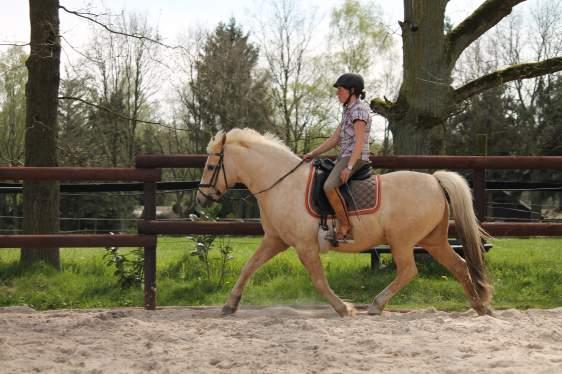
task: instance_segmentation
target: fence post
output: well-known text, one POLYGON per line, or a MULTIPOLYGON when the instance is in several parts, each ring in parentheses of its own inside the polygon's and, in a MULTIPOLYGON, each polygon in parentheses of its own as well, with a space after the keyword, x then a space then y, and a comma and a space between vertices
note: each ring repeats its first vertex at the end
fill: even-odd
MULTIPOLYGON (((144 307, 148 310, 154 310, 156 307, 156 246, 144 246, 144 307)), ((156 182, 144 182, 144 192, 143 196, 144 202, 144 211, 143 220, 154 220, 156 217, 156 182)))
POLYGON ((475 211, 476 215, 481 222, 485 220, 487 211, 486 210, 487 203, 485 173, 485 169, 479 168, 481 169, 473 169, 473 191, 475 202, 475 211))
POLYGON ((370 260, 371 271, 376 271, 380 266, 380 253, 375 249, 371 251, 371 262, 370 260))

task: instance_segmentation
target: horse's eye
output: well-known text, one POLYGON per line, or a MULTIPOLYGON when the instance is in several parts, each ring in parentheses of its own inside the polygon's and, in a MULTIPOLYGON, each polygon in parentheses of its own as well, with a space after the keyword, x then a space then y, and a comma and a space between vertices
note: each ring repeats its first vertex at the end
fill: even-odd
POLYGON ((215 169, 215 165, 208 165, 207 168, 209 171, 213 171, 215 169))

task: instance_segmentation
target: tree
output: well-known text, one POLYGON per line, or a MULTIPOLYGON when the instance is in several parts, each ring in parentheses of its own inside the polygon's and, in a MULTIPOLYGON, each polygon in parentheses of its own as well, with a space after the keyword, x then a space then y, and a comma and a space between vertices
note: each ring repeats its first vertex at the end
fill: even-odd
MULTIPOLYGON (((30 46, 30 54, 26 63, 28 71, 28 80, 26 88, 26 123, 25 146, 25 166, 57 166, 56 152, 57 124, 57 102, 60 79, 60 61, 59 0, 29 0, 31 33, 30 46)), ((38 182, 24 181, 24 216, 23 227, 25 234, 59 232, 59 182, 38 182)), ((41 260, 60 270, 60 260, 58 248, 22 248, 20 260, 22 264, 28 265, 41 260)))
MULTIPOLYGON (((24 144, 26 107, 25 109, 25 86, 27 79, 27 71, 25 67, 27 56, 22 47, 15 47, 11 48, 4 53, 0 54, 0 164, 10 166, 20 166, 24 164, 24 144)), ((21 197, 16 194, 1 194, 0 199, 0 215, 8 217, 16 215, 21 217, 21 197)), ((3 230, 18 228, 18 223, 8 219, 2 219, 2 226, 3 230)))
POLYGON ((162 149, 169 149, 172 153, 176 152, 183 153, 205 153, 209 138, 209 134, 203 119, 204 108, 199 102, 199 98, 198 93, 201 91, 197 87, 193 88, 196 84, 197 72, 200 56, 203 50, 203 46, 209 37, 208 32, 202 29, 193 29, 184 37, 183 46, 183 52, 180 60, 177 65, 180 72, 179 77, 179 84, 175 87, 177 96, 176 106, 174 110, 174 124, 178 124, 178 128, 174 127, 171 131, 169 139, 176 140, 172 145, 169 141, 162 145, 162 149), (181 135, 187 135, 185 138, 181 135))
MULTIPOLYGON (((458 114, 450 118, 447 123, 447 153, 464 154, 483 153, 485 139, 487 154, 493 155, 543 155, 542 139, 552 139, 551 134, 544 136, 544 131, 550 133, 556 124, 545 120, 545 114, 550 113, 549 104, 551 95, 556 92, 557 73, 523 80, 516 80, 473 96, 466 101, 466 107, 458 114), (456 136, 460 133, 479 138, 478 144, 456 136), (534 139, 535 141, 521 142, 521 139, 534 139), (486 123, 489 131, 482 131, 486 123), (466 148, 469 143, 474 148, 466 148), (455 131, 462 128, 463 132, 455 131)), ((500 66, 513 65, 524 59, 535 60, 554 57, 562 51, 560 46, 561 38, 557 31, 562 25, 562 1, 540 2, 524 17, 519 13, 514 14, 503 21, 491 32, 475 41, 462 55, 455 67, 455 80, 462 85, 497 70, 500 66)))
MULTIPOLYGON (((523 80, 517 80, 493 88, 473 96, 465 101, 466 105, 459 114, 447 119, 447 154, 527 155, 556 155, 556 147, 560 153, 560 134, 562 130, 560 123, 560 92, 557 86, 560 74, 556 73, 523 80)), ((501 66, 517 64, 520 60, 538 60, 552 58, 561 53, 560 36, 562 2, 558 1, 539 2, 524 16, 520 13, 516 13, 504 20, 491 32, 475 41, 463 54, 455 68, 455 80, 462 85, 496 70, 501 66)), ((556 181, 560 179, 560 173, 554 171, 531 170, 523 173, 506 170, 493 170, 487 172, 487 177, 496 180, 556 181)), ((524 199, 540 216, 546 204, 552 205, 560 198, 556 192, 530 191, 522 192, 510 191, 511 198, 524 199)))
POLYGON ((553 81, 548 90, 540 95, 540 99, 542 106, 539 116, 539 120, 543 125, 543 130, 540 136, 537 140, 541 150, 541 154, 549 156, 562 156, 562 108, 560 104, 562 101, 562 76, 558 75, 553 81))
POLYGON ((452 87, 452 72, 461 53, 504 18, 511 13, 513 8, 526 0, 487 0, 467 18, 449 31, 445 33, 445 10, 449 0, 422 1, 404 0, 405 20, 401 23, 403 46, 403 81, 396 101, 378 98, 371 101, 371 109, 389 119, 396 154, 423 154, 444 152, 444 128, 446 119, 466 100, 489 89, 511 81, 536 77, 562 70, 562 57, 550 58, 536 62, 512 65, 479 77, 458 88, 452 87))
MULTIPOLYGON (((327 96, 331 99, 332 113, 336 107, 333 103, 334 91, 332 86, 337 76, 347 72, 359 73, 365 78, 367 97, 371 96, 373 92, 380 92, 386 89, 397 90, 397 84, 396 80, 398 73, 395 68, 393 52, 391 48, 393 39, 387 29, 381 17, 382 11, 380 6, 372 0, 345 0, 340 6, 333 9, 331 13, 329 40, 330 49, 328 55, 324 57, 324 69, 327 81, 327 96)), ((382 153, 388 153, 390 138, 386 127, 382 149, 382 153)), ((340 111, 338 109, 336 120, 339 120, 340 111)), ((375 142, 370 143, 376 147, 375 142)))
POLYGON ((25 68, 25 61, 27 56, 22 47, 12 47, 0 56, 0 159, 0 163, 11 166, 23 165, 24 159, 25 112, 25 86, 27 79, 27 72, 25 68))
POLYGON ((231 19, 228 24, 220 23, 214 32, 208 35, 201 52, 195 64, 196 74, 195 80, 191 82, 190 89, 194 96, 196 106, 190 109, 193 118, 199 117, 202 124, 205 128, 207 139, 219 130, 227 131, 235 127, 249 127, 262 130, 271 129, 271 119, 272 111, 268 93, 269 89, 267 76, 257 70, 259 51, 257 47, 248 41, 248 35, 237 25, 235 20, 231 19))
MULTIPOLYGON (((91 147, 91 139, 96 137, 95 130, 88 127, 90 111, 91 108, 82 104, 81 102, 73 100, 59 100, 59 104, 58 125, 59 129, 58 142, 58 161, 61 166, 95 166, 98 159, 99 150, 97 146, 91 147)), ((82 76, 74 69, 67 68, 66 74, 66 78, 61 80, 60 94, 64 97, 70 97, 85 98, 93 96, 88 85, 88 78, 82 76)))
POLYGON ((89 79, 91 96, 86 99, 98 106, 90 108, 90 124, 95 135, 92 146, 99 147, 103 156, 102 164, 109 166, 132 166, 137 150, 138 128, 142 118, 147 118, 151 110, 150 97, 155 90, 154 86, 157 79, 154 63, 159 54, 159 46, 152 40, 159 41, 158 31, 147 24, 146 18, 133 14, 127 15, 123 12, 114 25, 109 17, 105 20, 105 25, 110 25, 113 31, 95 35, 92 41, 84 64, 92 67, 93 78, 89 79))
POLYGON ((341 7, 334 9, 331 14, 330 27, 330 43, 335 50, 334 59, 339 72, 352 72, 367 75, 369 69, 373 64, 373 60, 389 47, 391 41, 378 14, 382 13, 379 6, 372 2, 362 2, 358 0, 345 0, 341 7))
POLYGON ((325 78, 322 74, 325 69, 318 69, 318 61, 310 58, 309 51, 313 28, 316 22, 314 15, 298 7, 298 3, 293 0, 277 0, 267 3, 267 7, 258 18, 259 28, 258 37, 262 51, 266 61, 272 84, 272 101, 276 111, 276 132, 291 148, 295 153, 307 148, 308 141, 308 131, 312 128, 316 132, 324 125, 327 119, 328 109, 321 107, 319 96, 325 95, 325 78))
POLYGON ((514 148, 514 144, 519 143, 525 137, 514 113, 517 105, 512 98, 507 95, 505 87, 495 87, 468 100, 467 107, 458 115, 451 117, 447 123, 446 133, 447 141, 446 154, 457 155, 497 155, 504 156, 513 154, 519 150, 514 148))

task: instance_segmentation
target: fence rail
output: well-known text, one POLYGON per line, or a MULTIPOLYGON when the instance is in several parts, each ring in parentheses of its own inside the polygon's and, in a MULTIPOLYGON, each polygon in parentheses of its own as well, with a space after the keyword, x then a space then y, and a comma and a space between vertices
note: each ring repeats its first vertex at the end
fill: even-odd
POLYGON ((82 248, 89 247, 135 247, 156 246, 156 235, 139 235, 119 234, 115 235, 107 234, 33 234, 31 235, 0 235, 0 248, 39 247, 78 247, 82 248))
MULTIPOLYGON (((86 193, 109 192, 134 192, 143 191, 144 183, 129 183, 90 183, 70 184, 60 183, 60 193, 86 193)), ((485 186, 486 190, 491 191, 526 191, 530 190, 535 191, 562 191, 562 182, 531 182, 509 181, 487 180, 485 186)), ((199 181, 173 181, 169 182, 157 182, 157 191, 172 191, 193 190, 198 188, 199 181)), ((23 184, 19 183, 0 183, 0 194, 11 193, 19 193, 23 192, 23 184)), ((237 184, 230 189, 247 189, 243 184, 237 184)), ((471 180, 468 185, 472 185, 471 180)))
MULTIPOLYGON (((371 156, 370 160, 376 168, 401 169, 437 169, 441 168, 460 169, 557 169, 562 170, 562 156, 371 156)), ((135 164, 137 168, 198 168, 203 167, 208 155, 197 154, 195 155, 143 155, 137 156, 135 164)))
POLYGON ((161 169, 110 168, 88 168, 66 167, 0 167, 0 180, 19 180, 38 181, 42 180, 59 181, 66 180, 71 181, 132 181, 155 182, 161 179, 161 169))
MULTIPOLYGON (((220 235, 240 235, 242 236, 263 235, 264 232, 260 222, 198 222, 176 221, 143 220, 145 221, 139 221, 137 226, 140 233, 150 235, 158 234, 175 235, 199 234, 220 235)), ((495 236, 562 236, 562 223, 523 223, 501 222, 485 222, 481 225, 490 235, 495 236)), ((449 235, 456 236, 456 227, 455 222, 451 221, 449 225, 449 235)))
MULTIPOLYGON (((54 234, 20 235, 0 235, 0 248, 15 247, 66 247, 143 246, 145 261, 144 301, 146 309, 154 309, 156 305, 156 256, 157 234, 219 234, 242 235, 261 235, 263 231, 261 224, 254 222, 211 222, 161 221, 156 220, 156 194, 158 189, 157 182, 161 180, 161 168, 200 168, 204 166, 207 155, 144 155, 136 157, 136 168, 112 168, 24 167, 0 167, 0 180, 11 180, 94 181, 139 181, 144 183, 134 185, 135 190, 142 188, 144 207, 143 220, 138 222, 138 235, 121 234, 117 235, 98 234, 92 235, 54 234)), ((470 156, 385 156, 370 158, 377 168, 398 169, 471 169, 473 173, 473 187, 476 211, 481 220, 485 219, 486 197, 485 169, 549 169, 562 170, 562 157, 492 157, 470 156)), ((495 236, 562 236, 562 223, 527 223, 483 222, 484 228, 491 234, 495 236)), ((114 184, 108 190, 112 191, 120 187, 114 184)), ((452 223, 449 232, 454 233, 455 227, 452 223)))

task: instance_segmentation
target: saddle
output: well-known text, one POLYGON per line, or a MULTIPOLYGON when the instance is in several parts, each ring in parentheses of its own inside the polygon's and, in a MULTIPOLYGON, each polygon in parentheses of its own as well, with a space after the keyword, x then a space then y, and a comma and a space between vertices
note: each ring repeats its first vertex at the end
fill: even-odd
MULTIPOLYGON (((350 178, 349 182, 340 187, 340 191, 341 195, 345 200, 349 215, 358 215, 372 213, 378 210, 380 190, 379 175, 372 175, 372 167, 368 164, 358 169, 350 178)), ((309 177, 306 200, 307 209, 311 215, 321 219, 320 226, 327 227, 326 220, 335 214, 325 194, 323 187, 325 182, 336 163, 329 159, 315 159, 312 165, 309 177)))

